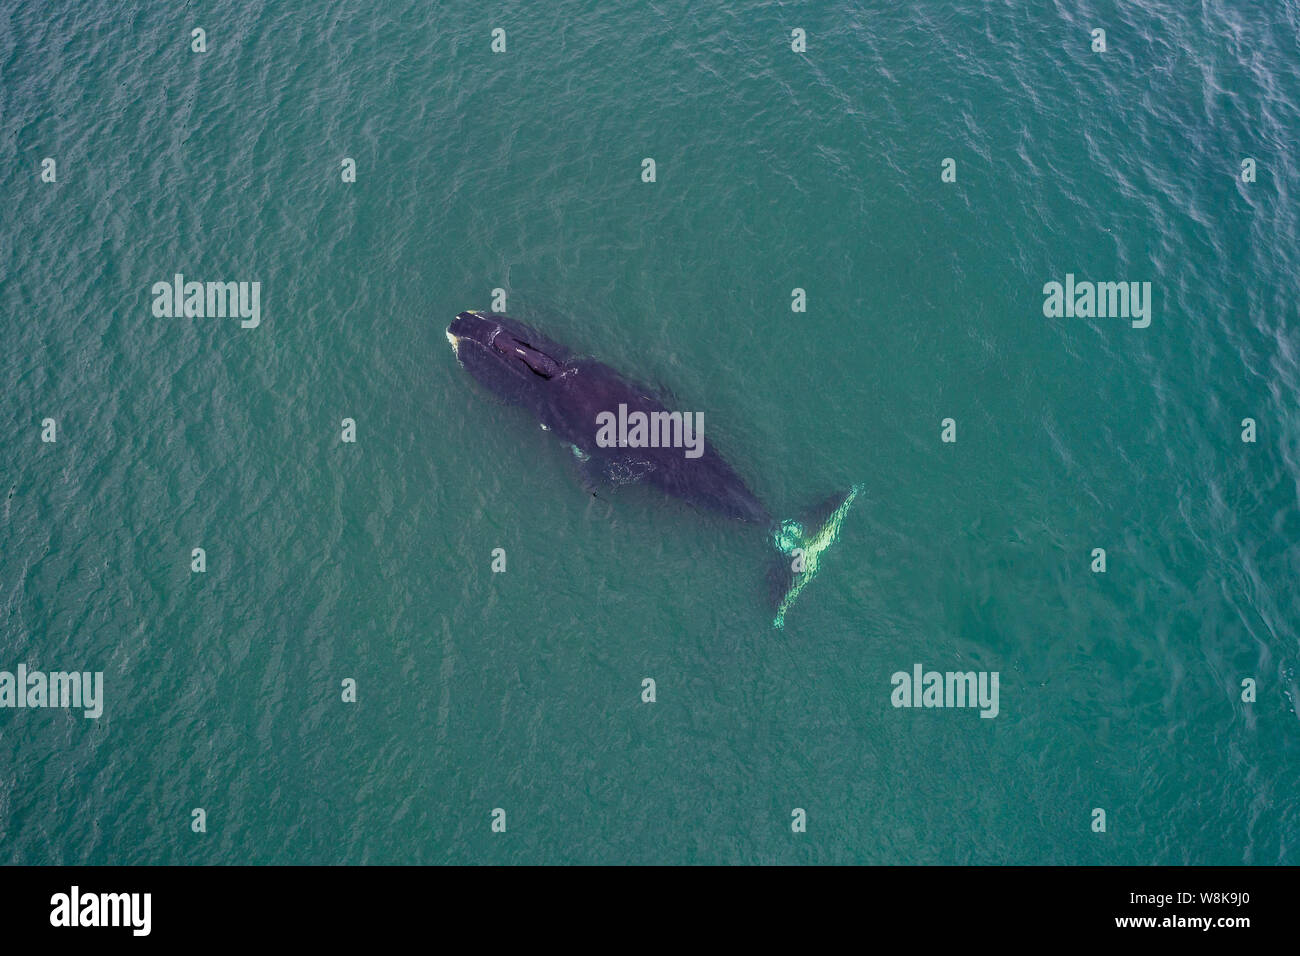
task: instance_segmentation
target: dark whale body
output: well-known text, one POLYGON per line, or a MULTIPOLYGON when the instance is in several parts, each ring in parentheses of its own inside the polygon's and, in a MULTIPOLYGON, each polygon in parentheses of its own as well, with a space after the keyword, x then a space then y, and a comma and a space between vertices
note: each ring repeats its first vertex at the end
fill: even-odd
POLYGON ((468 311, 458 314, 446 331, 461 364, 478 382, 509 403, 527 408, 545 428, 576 450, 586 487, 592 491, 597 478, 620 484, 639 480, 702 508, 739 520, 771 523, 771 516, 717 451, 705 439, 700 457, 688 457, 681 447, 603 447, 597 443, 598 414, 615 413, 624 405, 628 413, 672 412, 645 386, 629 381, 607 365, 578 356, 523 323, 500 314, 468 311))

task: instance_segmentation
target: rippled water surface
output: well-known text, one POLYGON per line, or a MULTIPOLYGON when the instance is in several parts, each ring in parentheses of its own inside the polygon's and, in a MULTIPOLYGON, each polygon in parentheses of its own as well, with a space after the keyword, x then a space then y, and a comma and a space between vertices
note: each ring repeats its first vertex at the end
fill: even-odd
POLYGON ((1300 16, 1296 3, 746 3, 209 3, 6 2, 0 3, 0 297, 6 329, 0 349, 0 668, 104 671, 106 707, 98 721, 64 710, 0 710, 0 860, 29 863, 454 862, 1297 863, 1297 727, 1300 429, 1297 315, 1300 16), (494 287, 508 291, 507 311, 704 411, 709 436, 774 513, 791 516, 857 481, 866 485, 824 567, 777 633, 765 604, 766 536, 631 487, 589 504, 566 451, 519 412, 495 403, 457 367, 442 330, 457 310, 490 307, 494 287), (1000 713, 893 708, 889 676, 917 665, 1000 673, 1000 713), (262 322, 153 316, 151 286, 181 272, 191 279, 261 282, 262 322), (1119 318, 1044 318, 1043 284, 1078 279, 1150 281, 1155 305, 1148 329, 1119 318), (808 811, 808 833, 790 833, 794 807, 808 811), (190 573, 192 548, 206 549, 207 573, 190 573), (57 159, 57 183, 41 182, 42 158, 57 159), (358 703, 341 702, 342 679, 357 680, 358 703), (1106 549, 1107 573, 1090 572, 1093 548, 1106 549), (42 419, 57 420, 58 442, 41 442, 42 419), (208 52, 190 51, 193 28, 206 29, 208 52), (1107 30, 1107 52, 1090 50, 1092 28, 1107 30), (807 313, 791 312, 793 288, 807 290, 807 313))

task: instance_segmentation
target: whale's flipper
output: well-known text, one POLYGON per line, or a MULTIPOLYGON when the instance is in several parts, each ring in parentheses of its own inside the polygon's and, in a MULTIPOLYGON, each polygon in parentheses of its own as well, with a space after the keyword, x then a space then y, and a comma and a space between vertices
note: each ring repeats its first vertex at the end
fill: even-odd
POLYGON ((582 487, 591 497, 599 498, 598 491, 598 486, 603 476, 603 471, 600 463, 584 452, 575 445, 570 443, 569 447, 574 456, 577 469, 582 487))
POLYGON ((774 587, 773 600, 775 608, 774 627, 782 630, 786 613, 819 569, 821 556, 837 539, 844 519, 863 486, 855 483, 846 496, 831 503, 831 507, 817 509, 818 516, 806 526, 795 520, 785 520, 773 534, 773 543, 782 556, 782 563, 771 580, 774 587))

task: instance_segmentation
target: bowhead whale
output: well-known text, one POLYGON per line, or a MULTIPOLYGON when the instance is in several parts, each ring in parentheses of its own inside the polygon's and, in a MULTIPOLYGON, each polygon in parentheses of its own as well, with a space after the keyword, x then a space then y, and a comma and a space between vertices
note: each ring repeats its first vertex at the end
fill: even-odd
POLYGON ((782 557, 773 595, 776 627, 783 627, 786 611, 818 570, 820 554, 837 538, 844 516, 862 488, 857 485, 831 508, 818 528, 809 535, 798 521, 776 522, 738 475, 701 433, 691 455, 678 443, 611 444, 603 430, 617 413, 620 422, 639 413, 668 431, 670 421, 682 435, 683 414, 669 410, 652 389, 629 380, 604 363, 576 355, 520 321, 501 314, 467 311, 459 313, 445 331, 460 364, 481 384, 508 403, 527 408, 542 426, 572 448, 585 488, 594 495, 601 482, 621 484, 640 480, 670 495, 731 518, 767 525, 782 557))

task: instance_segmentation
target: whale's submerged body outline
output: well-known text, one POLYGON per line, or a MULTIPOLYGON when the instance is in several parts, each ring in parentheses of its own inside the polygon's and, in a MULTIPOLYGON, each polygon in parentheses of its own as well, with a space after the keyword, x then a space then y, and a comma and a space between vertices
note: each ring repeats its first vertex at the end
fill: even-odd
POLYGON ((598 442, 598 415, 672 413, 652 389, 628 379, 609 366, 575 354, 524 323, 503 314, 467 311, 459 313, 445 331, 460 364, 481 384, 508 403, 527 408, 544 427, 572 449, 578 461, 584 487, 594 495, 601 479, 617 485, 640 480, 674 497, 730 518, 767 525, 782 559, 775 578, 781 593, 774 595, 774 627, 783 628, 786 611, 820 567, 819 556, 837 538, 844 515, 862 488, 856 484, 823 525, 806 535, 800 522, 788 520, 779 524, 705 437, 697 457, 689 457, 682 447, 626 447, 598 442))

